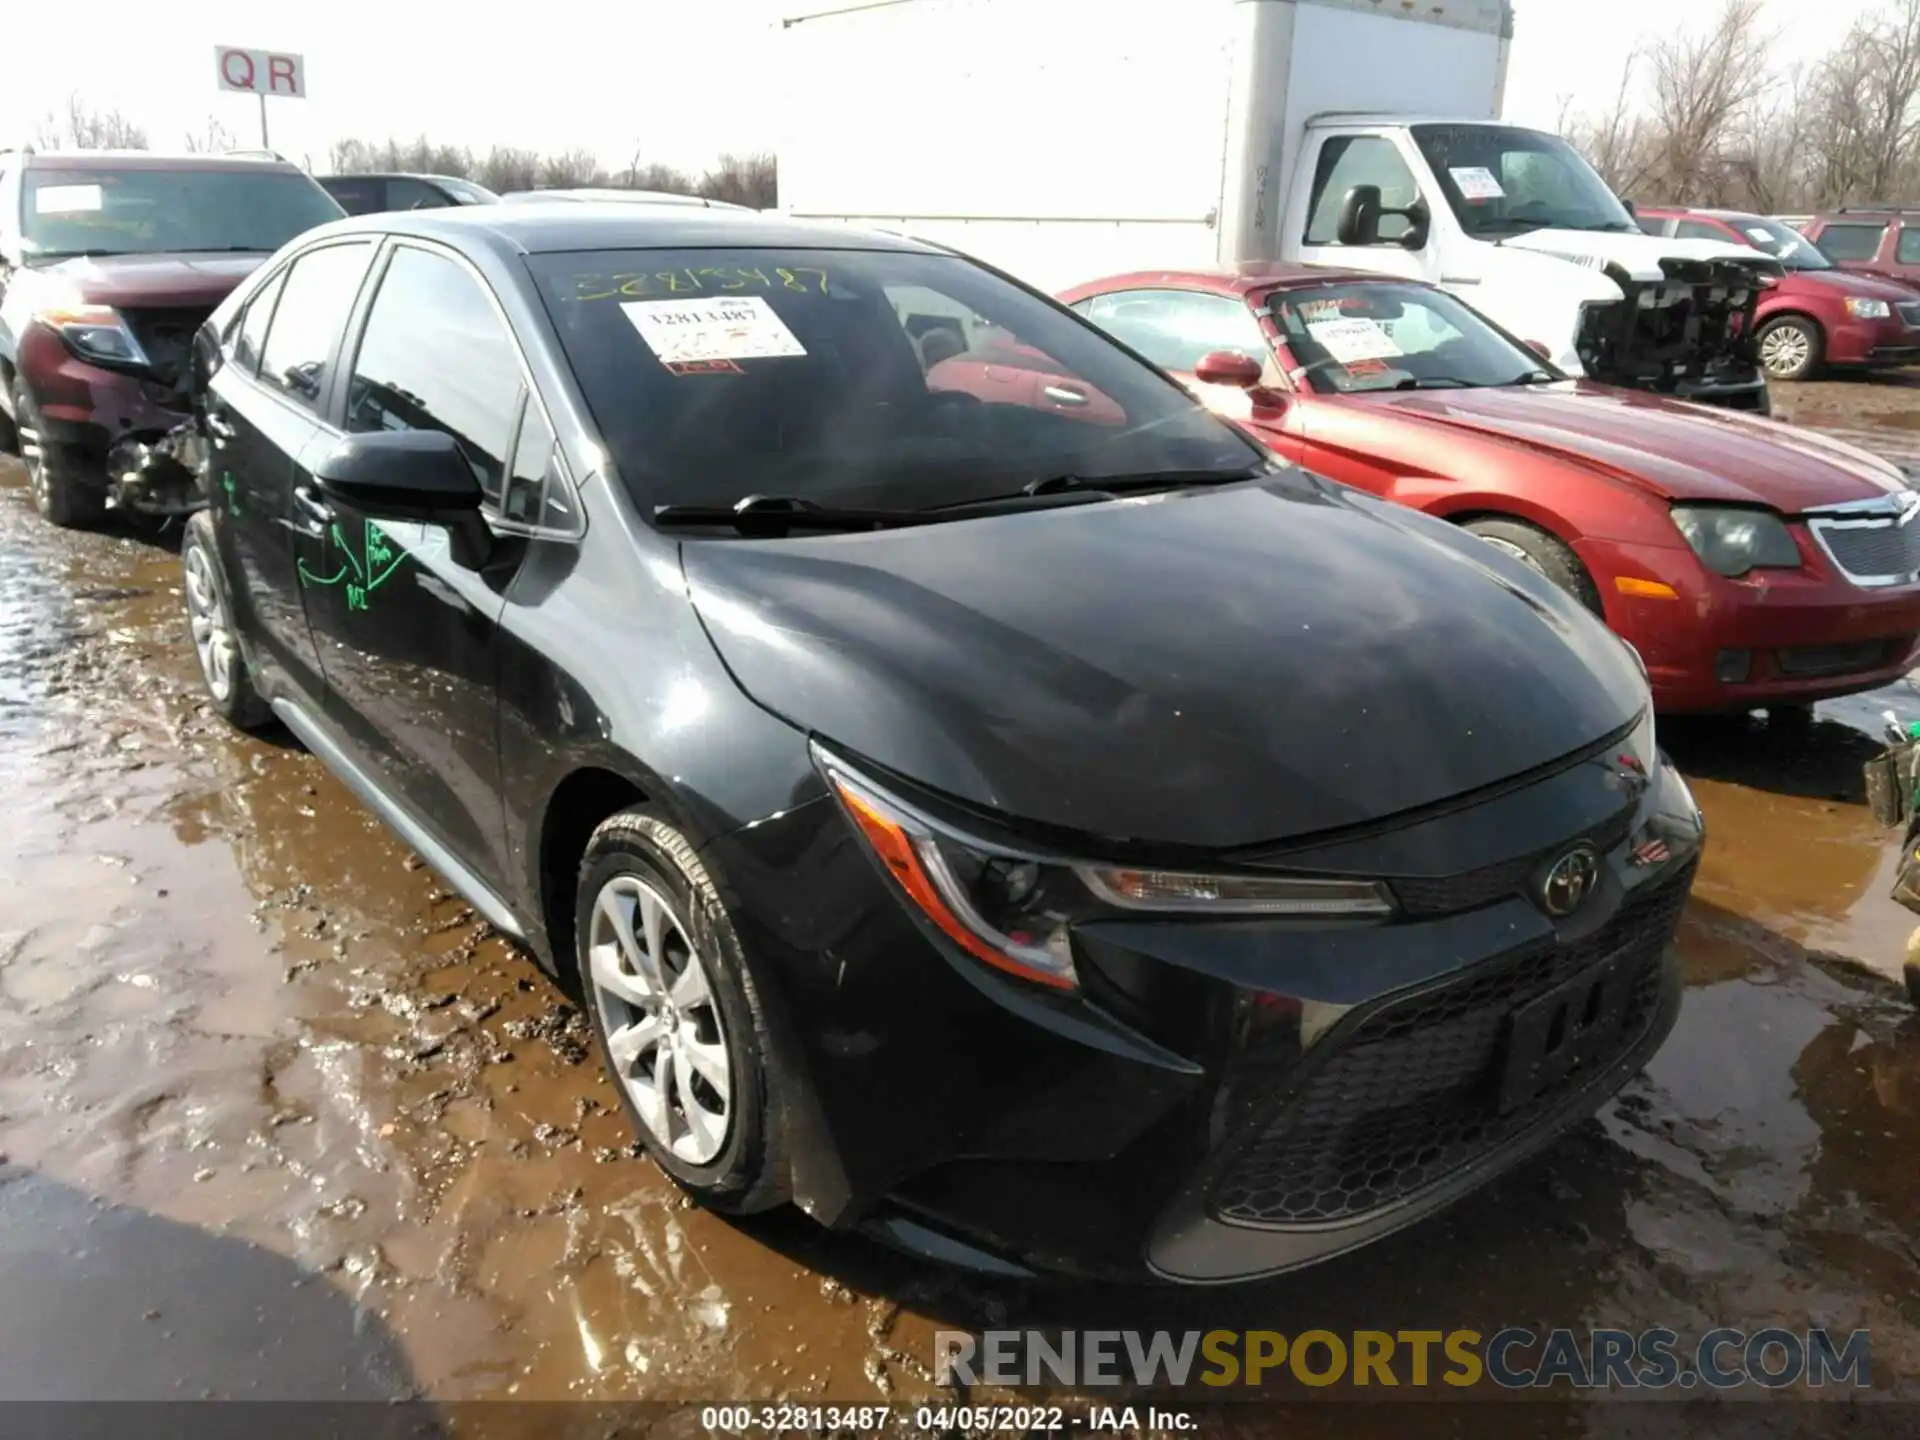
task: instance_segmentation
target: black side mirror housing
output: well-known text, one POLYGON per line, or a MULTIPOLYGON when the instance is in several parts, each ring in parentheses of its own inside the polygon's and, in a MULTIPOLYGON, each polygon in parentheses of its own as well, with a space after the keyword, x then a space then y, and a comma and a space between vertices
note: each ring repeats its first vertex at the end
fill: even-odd
POLYGON ((466 568, 479 569, 492 553, 493 535, 480 511, 484 493, 452 434, 435 430, 408 430, 348 434, 314 466, 314 477, 323 496, 373 519, 426 523, 445 527, 449 531, 452 559, 466 568))
POLYGON ((1619 203, 1630 217, 1637 217, 1637 210, 1634 201, 1624 197, 1620 197, 1619 203))
POLYGON ((1341 246, 1369 246, 1383 243, 1380 233, 1381 221, 1388 216, 1398 216, 1408 221, 1407 229, 1390 242, 1409 250, 1423 249, 1428 238, 1429 212, 1424 201, 1416 199, 1413 204, 1402 208, 1384 207, 1380 187, 1364 184, 1352 187, 1344 196, 1336 226, 1336 239, 1341 246))

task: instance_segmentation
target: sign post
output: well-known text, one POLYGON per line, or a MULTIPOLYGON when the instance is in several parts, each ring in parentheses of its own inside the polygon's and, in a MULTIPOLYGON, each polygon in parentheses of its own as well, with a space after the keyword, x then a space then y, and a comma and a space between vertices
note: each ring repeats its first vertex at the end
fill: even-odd
POLYGON ((216 65, 218 85, 224 91, 255 94, 259 100, 262 148, 268 148, 268 122, 266 100, 269 95, 291 98, 305 98, 304 57, 297 54, 216 45, 216 65))

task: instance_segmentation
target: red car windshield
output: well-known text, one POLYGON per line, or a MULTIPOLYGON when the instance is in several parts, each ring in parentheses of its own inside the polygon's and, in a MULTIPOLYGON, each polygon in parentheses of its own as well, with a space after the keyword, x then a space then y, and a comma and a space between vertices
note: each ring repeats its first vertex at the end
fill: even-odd
POLYGON ((269 253, 306 230, 342 217, 344 212, 311 177, 294 172, 235 167, 219 169, 129 168, 123 170, 87 167, 67 170, 30 168, 23 174, 22 237, 29 260, 55 259, 69 256, 234 251, 269 253))
POLYGON ((1767 217, 1749 215, 1727 221, 1747 242, 1778 259, 1788 270, 1809 271, 1830 270, 1836 268, 1805 235, 1778 221, 1767 217))
POLYGON ((1296 377, 1317 392, 1338 394, 1385 390, 1506 386, 1563 378, 1536 355, 1507 337, 1462 303, 1440 291, 1413 285, 1366 282, 1281 291, 1268 302, 1283 339, 1297 363, 1296 377))

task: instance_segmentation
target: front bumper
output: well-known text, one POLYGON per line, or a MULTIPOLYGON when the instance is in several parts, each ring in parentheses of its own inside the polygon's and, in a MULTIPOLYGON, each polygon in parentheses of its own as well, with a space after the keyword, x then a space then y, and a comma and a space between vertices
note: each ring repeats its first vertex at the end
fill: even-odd
POLYGON ((1010 1273, 1041 1271, 1207 1283, 1269 1275, 1352 1249, 1444 1207, 1590 1113, 1654 1051, 1672 1023, 1679 985, 1668 947, 1703 838, 1685 786, 1665 767, 1632 795, 1608 749, 1523 788, 1388 834, 1287 858, 1290 865, 1333 873, 1378 873, 1405 890, 1404 916, 1386 924, 1118 919, 1085 923, 1076 934, 1084 1000, 1039 995, 946 950, 912 921, 831 802, 818 802, 714 843, 709 849, 778 1013, 796 1201, 826 1224, 865 1228, 937 1257, 1010 1273), (1501 1104, 1512 1012, 1610 965, 1632 986, 1603 1045, 1522 1103, 1501 1104), (1603 859, 1594 897, 1572 917, 1555 923, 1527 893, 1542 868, 1580 837, 1603 859), (1288 1211, 1289 1167, 1344 1173, 1371 1155, 1371 1169, 1313 1213, 1288 1211), (1441 1151, 1422 1156, 1441 1123, 1456 1124, 1441 1151), (1097 1008, 1107 1023, 1089 1027, 1074 1006, 1097 1008))
POLYGON ((46 430, 45 441, 63 446, 105 488, 109 455, 122 442, 156 442, 192 418, 187 399, 178 388, 161 382, 88 364, 74 356, 56 335, 36 325, 22 335, 19 352, 19 373, 35 397, 46 430))
POLYGON ((1834 366, 1891 366, 1920 362, 1920 331, 1909 327, 1897 319, 1866 321, 1847 321, 1827 326, 1825 362, 1834 366))
POLYGON ((1636 646, 1647 666, 1657 708, 1666 713, 1727 711, 1774 702, 1804 703, 1872 689, 1898 678, 1920 661, 1920 585, 1862 588, 1834 573, 1812 546, 1802 543, 1809 567, 1799 571, 1757 571, 1733 581, 1706 570, 1688 548, 1583 540, 1574 546, 1601 590, 1609 625, 1636 646), (1622 594, 1615 582, 1620 576, 1662 583, 1676 592, 1674 599, 1622 594))

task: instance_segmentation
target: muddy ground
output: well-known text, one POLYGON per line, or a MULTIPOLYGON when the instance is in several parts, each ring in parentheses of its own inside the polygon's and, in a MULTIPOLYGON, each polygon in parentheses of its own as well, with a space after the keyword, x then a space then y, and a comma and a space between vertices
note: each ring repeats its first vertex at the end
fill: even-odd
MULTIPOLYGON (((690 1208, 631 1147, 577 1013, 529 960, 507 947, 289 737, 241 738, 205 707, 185 630, 173 536, 124 527, 60 534, 32 517, 17 464, 0 464, 0 1347, 0 1397, 291 1396, 906 1400, 936 1394, 927 1370, 935 1328, 1019 1325, 1179 1328, 1666 1326, 1693 1335, 1719 1324, 1870 1327, 1877 1390, 1920 1373, 1920 1028, 1892 982, 1912 920, 1887 898, 1893 843, 1864 810, 1859 775, 1882 709, 1920 720, 1914 683, 1823 709, 1810 733, 1747 723, 1663 727, 1663 740, 1695 783, 1713 838, 1679 942, 1689 988, 1678 1030, 1647 1073, 1593 1122, 1453 1213, 1352 1258, 1274 1284, 1201 1293, 1007 1286, 941 1273, 785 1217, 739 1226, 690 1208)), ((1781 410, 1920 463, 1920 388, 1859 381, 1792 388, 1781 410)), ((1844 1405, 1803 1406, 1807 1432, 1857 1433, 1844 1405)), ((1357 1411, 1342 1432, 1409 1434, 1405 1419, 1357 1411)), ((1598 1412, 1571 1433, 1618 1430, 1598 1412)))

